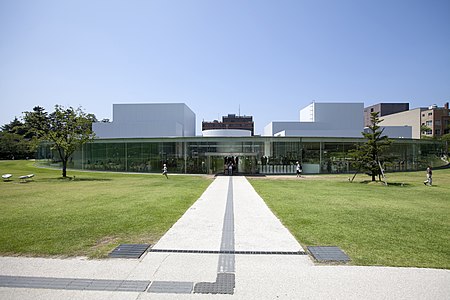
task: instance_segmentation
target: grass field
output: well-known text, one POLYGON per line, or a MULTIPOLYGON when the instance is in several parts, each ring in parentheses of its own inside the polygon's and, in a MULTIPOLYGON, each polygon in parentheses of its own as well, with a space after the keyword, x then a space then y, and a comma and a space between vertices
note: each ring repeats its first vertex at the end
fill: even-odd
MULTIPOLYGON (((159 174, 127 174, 69 171, 68 175, 76 177, 71 179, 61 179, 61 171, 35 167, 31 161, 0 161, 0 173, 13 173, 13 181, 0 182, 0 255, 53 256, 68 256, 85 255, 91 257, 104 257, 119 243, 155 243, 201 194, 212 181, 206 177, 169 175, 169 181, 159 174), (20 183, 19 176, 35 173, 34 181, 20 183)), ((334 245, 341 247, 352 259, 352 264, 361 265, 406 266, 442 268, 450 269, 450 170, 434 170, 434 187, 425 187, 422 182, 425 178, 424 172, 399 173, 388 174, 388 186, 367 182, 368 177, 360 174, 353 183, 348 182, 348 175, 307 176, 301 179, 290 177, 274 177, 249 179, 253 186, 303 246, 334 245)))
POLYGON ((68 176, 75 176, 75 179, 62 179, 60 170, 36 168, 31 161, 0 161, 0 174, 13 173, 12 181, 0 183, 0 255, 57 256, 65 256, 86 255, 90 257, 103 257, 117 245, 121 243, 155 243, 199 197, 211 182, 209 178, 197 176, 169 176, 168 181, 163 175, 101 173, 68 171, 68 176), (34 180, 26 183, 20 183, 19 176, 35 173, 34 180))
POLYGON ((290 178, 250 179, 251 183, 272 210, 299 241, 304 246, 333 245, 341 247, 351 258, 353 264, 362 265, 404 266, 442 268, 450 269, 450 169, 433 171, 433 187, 424 186, 425 172, 395 173, 387 175, 389 186, 367 182, 369 176, 358 175, 353 183, 348 182, 348 175, 336 176, 307 176, 302 179, 290 178))

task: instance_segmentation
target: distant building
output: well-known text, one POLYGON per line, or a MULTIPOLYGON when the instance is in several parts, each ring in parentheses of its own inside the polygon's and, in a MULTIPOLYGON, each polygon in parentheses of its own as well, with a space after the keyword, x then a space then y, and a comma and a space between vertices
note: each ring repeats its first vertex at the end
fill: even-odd
POLYGON ((194 112, 184 103, 144 103, 140 104, 113 104, 113 122, 98 122, 93 124, 93 130, 98 138, 106 139, 107 138, 142 138, 165 137, 186 137, 195 136, 195 124, 196 120, 194 112))
POLYGON ((204 136, 225 136, 229 135, 234 136, 244 136, 248 135, 253 136, 254 134, 254 124, 252 116, 237 116, 234 114, 228 114, 227 116, 223 116, 221 122, 217 120, 210 122, 202 121, 202 132, 204 136))
POLYGON ((447 103, 442 107, 438 107, 437 105, 433 105, 427 108, 418 108, 393 114, 385 116, 383 116, 383 121, 379 124, 382 126, 412 126, 412 139, 419 139, 424 136, 429 137, 438 137, 449 132, 450 118, 449 104, 447 103))
POLYGON ((409 110, 409 103, 379 103, 374 105, 364 108, 364 126, 366 127, 370 125, 370 120, 372 111, 373 112, 378 112, 380 117, 400 112, 409 110))
POLYGON ((384 120, 380 124, 380 126, 410 126, 412 129, 412 139, 421 139, 421 113, 426 108, 416 108, 410 110, 397 113, 381 117, 384 120))
POLYGON ((428 129, 422 133, 423 135, 429 137, 439 137, 445 134, 449 133, 450 117, 449 103, 448 102, 444 104, 444 107, 438 107, 437 105, 433 105, 426 109, 421 112, 421 125, 426 127, 428 129))

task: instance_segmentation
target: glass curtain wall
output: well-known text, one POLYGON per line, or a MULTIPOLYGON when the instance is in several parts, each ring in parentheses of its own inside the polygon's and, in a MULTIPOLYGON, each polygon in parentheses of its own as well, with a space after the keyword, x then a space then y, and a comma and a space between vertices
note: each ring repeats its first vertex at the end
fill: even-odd
MULTIPOLYGON (((327 173, 349 173, 355 171, 349 151, 355 148, 358 143, 362 143, 363 139, 326 138, 254 137, 238 138, 197 138, 133 139, 98 140, 84 145, 80 150, 75 153, 69 162, 69 167, 78 169, 132 172, 159 173, 165 163, 171 173, 211 174, 226 173, 228 167, 227 163, 233 162, 234 172, 249 174, 295 174, 296 160, 302 164, 304 173, 310 174, 327 173)), ((386 171, 400 171, 424 169, 428 163, 435 167, 445 164, 438 156, 441 152, 440 145, 431 141, 413 140, 395 140, 386 153, 386 160, 382 162, 386 171)), ((50 146, 44 144, 39 148, 38 157, 50 164, 57 165, 59 161, 57 153, 50 150, 50 146)))

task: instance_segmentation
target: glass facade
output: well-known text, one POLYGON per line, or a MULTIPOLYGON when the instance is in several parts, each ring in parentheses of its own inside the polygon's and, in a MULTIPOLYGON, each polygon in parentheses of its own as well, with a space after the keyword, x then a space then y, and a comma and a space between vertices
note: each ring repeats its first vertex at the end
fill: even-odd
MULTIPOLYGON (((354 138, 312 138, 290 137, 254 137, 205 137, 175 138, 119 139, 99 139, 87 144, 75 152, 68 165, 70 168, 92 170, 157 173, 161 172, 163 164, 166 163, 170 173, 214 174, 227 172, 226 164, 232 160, 235 166, 234 172, 249 174, 295 174, 295 164, 297 160, 302 163, 304 173, 310 174, 329 173, 349 173, 354 171, 349 151, 365 140, 354 138)), ((388 158, 383 167, 388 171, 418 170, 426 168, 427 164, 438 166, 444 164, 439 158, 440 150, 440 145, 432 141, 420 140, 395 139, 386 154, 388 158)), ((58 156, 50 151, 49 147, 44 145, 38 151, 39 158, 53 164, 58 163, 58 156)))

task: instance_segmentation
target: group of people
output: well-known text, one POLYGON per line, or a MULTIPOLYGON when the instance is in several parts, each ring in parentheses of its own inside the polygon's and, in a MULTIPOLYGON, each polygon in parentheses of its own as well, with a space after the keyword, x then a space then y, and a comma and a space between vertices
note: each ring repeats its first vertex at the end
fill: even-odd
POLYGON ((236 172, 239 161, 239 158, 237 157, 232 156, 228 156, 224 158, 224 174, 226 174, 226 173, 230 176, 232 176, 234 172, 236 172))

